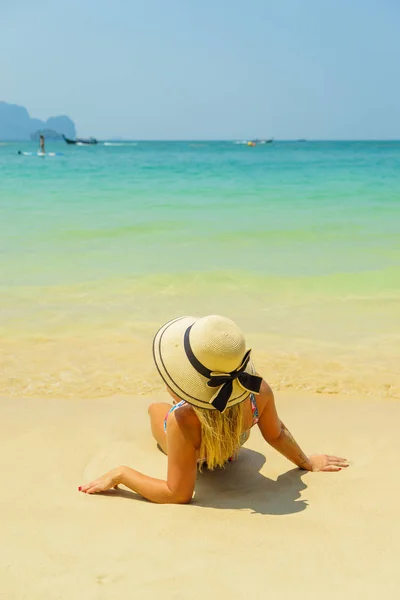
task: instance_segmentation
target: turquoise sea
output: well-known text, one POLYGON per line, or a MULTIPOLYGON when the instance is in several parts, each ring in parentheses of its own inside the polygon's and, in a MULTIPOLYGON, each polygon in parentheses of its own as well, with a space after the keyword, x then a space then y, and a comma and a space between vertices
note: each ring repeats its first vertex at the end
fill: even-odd
POLYGON ((128 142, 77 148, 48 141, 46 150, 64 153, 55 157, 19 156, 17 150, 36 150, 34 143, 0 144, 0 312, 1 358, 0 393, 19 395, 61 395, 94 396, 116 393, 150 393, 161 386, 151 361, 151 336, 163 322, 181 314, 223 314, 236 320, 244 330, 259 369, 276 389, 302 389, 334 393, 371 393, 391 397, 400 397, 398 360, 400 345, 400 142, 279 142, 251 147, 231 142, 128 142))

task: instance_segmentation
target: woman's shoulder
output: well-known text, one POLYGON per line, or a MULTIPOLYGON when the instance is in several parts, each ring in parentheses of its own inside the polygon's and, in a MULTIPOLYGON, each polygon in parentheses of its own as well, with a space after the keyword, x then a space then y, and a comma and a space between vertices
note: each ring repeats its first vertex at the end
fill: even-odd
POLYGON ((262 395, 266 397, 267 399, 273 396, 273 392, 271 387, 269 385, 265 380, 266 379, 262 379, 262 382, 260 390, 260 395, 262 395))
POLYGON ((184 436, 197 442, 199 436, 201 431, 201 426, 199 420, 190 404, 184 402, 175 410, 170 414, 168 422, 168 428, 172 433, 175 428, 178 428, 184 436), (171 423, 172 427, 169 427, 171 423))
POLYGON ((182 401, 178 409, 174 411, 176 418, 182 423, 191 423, 198 422, 198 419, 193 408, 190 404, 185 401, 182 401))
POLYGON ((274 398, 272 389, 266 381, 263 378, 262 381, 259 394, 255 396, 258 409, 260 415, 269 401, 274 398))

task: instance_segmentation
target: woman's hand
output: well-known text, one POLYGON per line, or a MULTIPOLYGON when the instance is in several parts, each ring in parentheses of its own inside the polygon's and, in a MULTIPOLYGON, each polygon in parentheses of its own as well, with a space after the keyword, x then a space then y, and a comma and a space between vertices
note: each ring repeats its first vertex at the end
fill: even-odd
POLYGON ((313 455, 308 458, 311 464, 313 472, 323 471, 324 472, 335 472, 340 470, 349 466, 347 459, 342 458, 335 456, 322 454, 320 455, 313 455))
POLYGON ((89 494, 104 492, 113 488, 117 488, 119 483, 120 474, 120 470, 116 468, 117 469, 113 469, 101 477, 89 483, 79 487, 78 490, 89 494))

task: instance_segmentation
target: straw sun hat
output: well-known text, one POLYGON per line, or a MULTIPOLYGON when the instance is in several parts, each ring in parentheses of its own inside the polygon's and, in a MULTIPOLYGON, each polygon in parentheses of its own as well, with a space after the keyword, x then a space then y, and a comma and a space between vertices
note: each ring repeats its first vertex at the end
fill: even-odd
POLYGON ((215 315, 200 318, 182 317, 170 321, 163 325, 156 334, 153 343, 153 353, 156 366, 164 382, 178 397, 199 408, 211 410, 216 409, 221 412, 245 400, 250 392, 259 393, 262 378, 255 375, 255 369, 250 358, 250 350, 246 351, 244 336, 235 323, 229 319, 215 315))

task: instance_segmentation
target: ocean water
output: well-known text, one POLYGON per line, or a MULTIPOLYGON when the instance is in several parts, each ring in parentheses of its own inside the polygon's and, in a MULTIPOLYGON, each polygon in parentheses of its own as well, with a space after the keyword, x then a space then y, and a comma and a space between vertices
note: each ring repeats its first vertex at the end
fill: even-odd
POLYGON ((399 351, 400 347, 400 142, 279 142, 251 147, 230 142, 133 142, 91 147, 72 147, 58 143, 48 144, 48 150, 64 153, 55 157, 19 156, 17 150, 36 150, 34 143, 0 144, 0 394, 99 396, 115 393, 148 394, 162 386, 152 364, 151 341, 162 322, 183 314, 222 314, 233 318, 243 328, 258 369, 275 389, 302 389, 332 393, 356 393, 400 397, 399 351))

